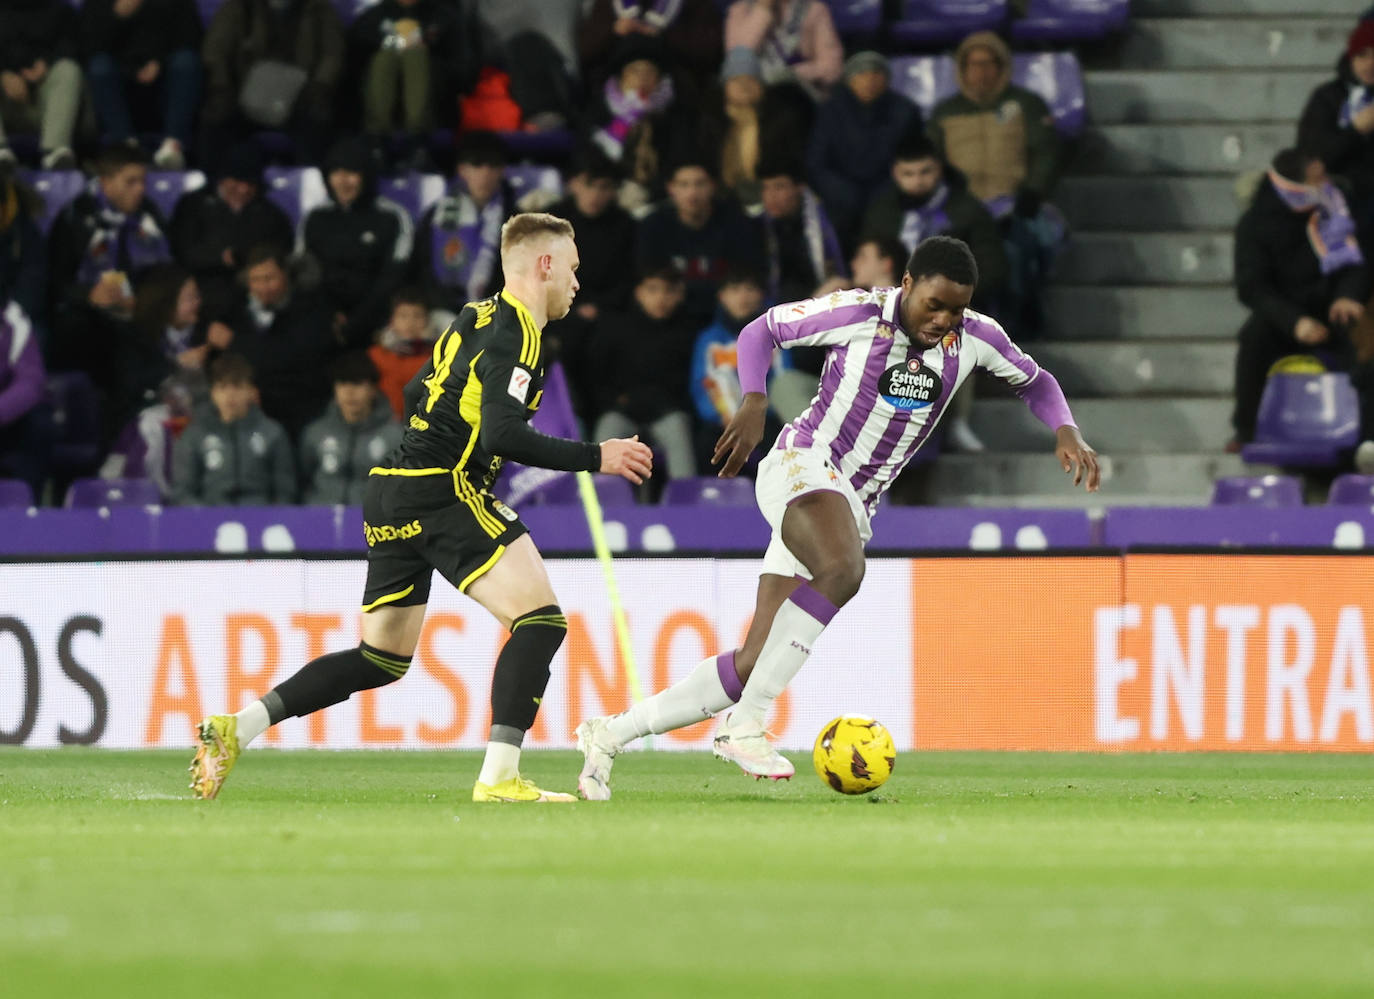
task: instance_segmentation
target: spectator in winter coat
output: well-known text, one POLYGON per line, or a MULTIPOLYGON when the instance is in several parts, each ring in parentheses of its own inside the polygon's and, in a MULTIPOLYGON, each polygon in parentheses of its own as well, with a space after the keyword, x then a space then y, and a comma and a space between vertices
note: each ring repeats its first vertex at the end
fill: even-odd
POLYGON ((45 368, 32 325, 17 302, 10 300, 0 305, 0 477, 21 479, 28 483, 36 499, 41 497, 50 459, 54 434, 51 408, 48 404, 45 368))
POLYGON ((1371 289, 1368 268, 1354 235, 1354 224, 1340 190, 1327 176, 1322 161, 1309 153, 1290 149, 1278 153, 1236 228, 1234 269, 1238 298, 1252 312, 1239 333, 1236 373, 1233 448, 1253 439, 1261 394, 1271 364, 1284 355, 1322 350, 1345 362, 1350 351, 1349 331, 1361 318, 1371 289))
POLYGON ((103 138, 107 143, 122 143, 136 137, 135 108, 150 105, 161 108, 155 123, 164 137, 153 158, 158 168, 174 170, 184 169, 201 90, 201 66, 199 54, 202 28, 194 0, 90 0, 80 7, 82 47, 86 56, 89 90, 103 138))
POLYGON ((319 163, 332 133, 336 89, 344 70, 346 46, 343 26, 330 0, 225 0, 208 25, 202 52, 206 71, 206 99, 202 114, 202 161, 212 168, 230 147, 249 138, 254 130, 273 127, 270 123, 249 118, 239 103, 243 85, 254 63, 265 61, 286 63, 305 71, 307 81, 285 113, 286 120, 282 125, 294 139, 305 162, 319 163))
POLYGON ((694 476, 695 462, 688 375, 697 326, 682 310, 685 289, 681 275, 669 265, 646 271, 635 286, 633 302, 627 310, 608 313, 600 319, 592 339, 592 353, 601 363, 601 373, 597 381, 595 438, 629 437, 639 432, 662 451, 668 479, 694 476))
POLYGON ((267 414, 282 423, 294 441, 305 424, 318 415, 330 396, 329 367, 340 348, 331 332, 329 307, 315 294, 294 289, 283 250, 264 245, 250 250, 242 273, 247 292, 233 323, 233 350, 247 358, 254 368, 262 407, 267 414))
POLYGON ((120 145, 106 150, 97 161, 97 177, 89 189, 66 206, 55 219, 50 236, 49 270, 52 319, 50 358, 55 368, 87 370, 100 388, 110 388, 114 357, 118 354, 133 312, 135 289, 146 269, 171 261, 170 249, 163 220, 151 200, 145 197, 146 169, 141 151, 120 145))
POLYGON ((304 503, 312 505, 361 504, 370 469, 381 461, 401 440, 404 430, 393 414, 390 403, 378 393, 378 372, 366 354, 357 352, 339 356, 333 367, 334 398, 323 415, 304 429, 299 450, 304 503))
POLYGON ((417 287, 403 287, 393 295, 390 323, 378 335, 377 342, 369 348, 368 355, 378 373, 378 388, 396 416, 402 419, 406 418, 404 388, 429 360, 433 346, 440 332, 431 321, 426 298, 417 287))
POLYGON ((63 0, 6 0, 0 7, 0 166, 16 162, 6 140, 6 130, 40 135, 41 164, 44 169, 67 169, 74 166, 73 138, 82 92, 82 76, 78 61, 75 9, 63 0))
POLYGON ((835 232, 819 199, 805 185, 800 164, 772 163, 765 161, 759 168, 763 211, 762 217, 768 266, 768 299, 773 303, 792 301, 812 297, 826 279, 845 273, 845 264, 835 232))
POLYGON ((1352 208, 1364 242, 1374 231, 1374 19, 1360 22, 1350 34, 1345 51, 1338 62, 1336 78, 1321 85, 1310 96, 1298 125, 1297 147, 1310 151, 1323 161, 1328 172, 1346 179, 1351 191, 1352 208))
POLYGON ((300 225, 300 250, 320 271, 319 290, 333 312, 333 330, 342 345, 352 348, 365 348, 388 317, 390 296, 401 285, 410 261, 414 232, 410 216, 400 205, 376 193, 376 168, 367 144, 361 139, 343 139, 332 148, 324 163, 330 202, 311 210, 300 225))
POLYGON ((436 124, 451 124, 457 107, 457 95, 471 90, 482 67, 481 39, 472 37, 460 20, 458 7, 444 0, 384 0, 365 10, 349 28, 349 37, 359 65, 364 67, 362 97, 364 131, 378 137, 400 130, 411 145, 411 167, 426 170, 430 165, 424 154, 424 138, 436 124))
MULTIPOLYGON (((765 306, 765 291, 762 279, 746 272, 732 272, 723 279, 718 295, 719 308, 713 323, 698 334, 693 347, 689 385, 698 426, 713 443, 738 410, 743 398, 737 367, 737 339, 742 328, 760 315, 765 306)), ((786 351, 776 351, 775 364, 786 359, 786 351)))
POLYGON ((456 180, 449 192, 426 212, 419 227, 412 271, 433 305, 456 315, 466 303, 496 294, 503 282, 500 259, 501 226, 516 212, 515 197, 504 175, 509 156, 500 140, 492 133, 469 133, 458 154, 456 180))
POLYGON ((255 144, 245 143, 233 148, 221 162, 214 164, 218 177, 213 185, 185 194, 178 202, 170 224, 171 245, 176 260, 194 274, 204 300, 202 312, 207 321, 228 321, 241 291, 237 279, 249 249, 260 244, 287 246, 294 240, 290 222, 281 209, 263 195, 262 156, 255 144))
POLYGON ((578 46, 584 81, 590 91, 595 92, 612 73, 612 54, 620 40, 638 35, 662 40, 664 47, 682 75, 690 92, 702 93, 721 64, 723 20, 715 0, 593 0, 590 8, 578 22, 578 46))
POLYGON ((869 201, 886 181, 897 144, 906 136, 922 128, 920 108, 890 87, 890 69, 885 58, 875 52, 857 52, 844 63, 844 85, 834 88, 829 98, 820 106, 807 150, 807 166, 811 184, 826 206, 846 247, 852 244, 869 201))
POLYGON ((240 354, 223 354, 209 367, 211 405, 199 408, 175 444, 173 462, 173 500, 183 505, 247 506, 290 503, 295 501, 296 481, 290 443, 282 426, 259 410, 252 366, 240 354))
POLYGON ((639 254, 642 267, 656 270, 669 265, 684 276, 686 291, 685 312, 695 329, 705 326, 714 314, 716 293, 721 279, 729 269, 763 270, 763 242, 758 222, 745 216, 733 200, 715 198, 715 181, 710 165, 698 160, 683 160, 670 171, 668 184, 669 202, 658 207, 640 223, 639 254))

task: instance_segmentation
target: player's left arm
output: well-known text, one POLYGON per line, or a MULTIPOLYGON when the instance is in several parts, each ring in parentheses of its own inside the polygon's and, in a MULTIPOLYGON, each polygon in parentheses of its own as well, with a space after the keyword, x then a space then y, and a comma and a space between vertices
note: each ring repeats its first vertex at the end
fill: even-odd
POLYGON ((975 349, 978 364, 1009 385, 1040 421, 1056 433, 1055 455, 1065 473, 1073 475, 1073 486, 1084 484, 1088 492, 1096 492, 1100 485, 1100 468, 1096 452, 1083 438, 1057 379, 1011 341, 996 323, 979 321, 975 333, 966 326, 965 342, 975 349))

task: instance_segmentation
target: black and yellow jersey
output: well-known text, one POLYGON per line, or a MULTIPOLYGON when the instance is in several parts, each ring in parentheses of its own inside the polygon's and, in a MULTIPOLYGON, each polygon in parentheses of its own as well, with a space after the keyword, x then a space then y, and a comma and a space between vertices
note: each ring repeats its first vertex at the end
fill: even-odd
POLYGON ((539 407, 544 378, 540 330, 523 304, 505 289, 496 296, 467 304, 435 344, 431 358, 405 388, 407 424, 403 440, 373 474, 430 474, 453 473, 455 490, 490 487, 505 459, 533 466, 570 471, 596 471, 600 465, 599 444, 565 440, 540 433, 527 424, 539 407))

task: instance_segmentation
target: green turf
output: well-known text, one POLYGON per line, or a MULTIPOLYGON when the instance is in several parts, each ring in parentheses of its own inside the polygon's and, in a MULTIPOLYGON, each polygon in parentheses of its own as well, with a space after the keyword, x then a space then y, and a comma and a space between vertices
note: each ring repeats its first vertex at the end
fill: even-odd
MULTIPOLYGON (((793 783, 764 787, 700 754, 632 753, 617 761, 616 801, 568 806, 476 806, 465 800, 478 757, 454 753, 250 752, 215 803, 186 801, 183 754, 11 750, 0 752, 0 994, 7 996, 182 996, 252 999, 274 996, 961 996, 1374 995, 1374 760, 1353 756, 906 754, 880 797, 842 799, 815 779, 805 758, 793 783)), ((579 758, 567 753, 529 753, 525 772, 551 786, 569 787, 579 758)))

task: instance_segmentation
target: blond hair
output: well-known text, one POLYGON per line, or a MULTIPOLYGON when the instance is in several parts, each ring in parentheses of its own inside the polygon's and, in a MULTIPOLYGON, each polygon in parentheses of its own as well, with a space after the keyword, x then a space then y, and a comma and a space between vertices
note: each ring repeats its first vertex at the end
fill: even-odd
POLYGON ((532 212, 516 214, 506 221, 501 229, 501 252, 503 257, 523 242, 545 236, 575 238, 573 226, 568 220, 546 213, 537 213, 532 212))

